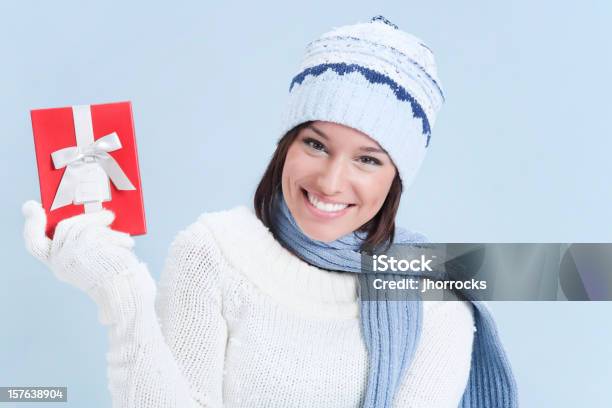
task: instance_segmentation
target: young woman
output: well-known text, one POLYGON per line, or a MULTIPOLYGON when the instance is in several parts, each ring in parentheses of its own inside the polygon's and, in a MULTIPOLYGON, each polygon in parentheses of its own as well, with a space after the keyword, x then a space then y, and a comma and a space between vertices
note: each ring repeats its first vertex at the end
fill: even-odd
POLYGON ((53 241, 45 238, 45 211, 34 200, 24 204, 26 247, 59 277, 87 292, 99 306, 100 321, 109 327, 108 378, 114 407, 513 407, 517 405, 514 379, 488 310, 481 304, 462 301, 376 301, 358 298, 359 254, 396 242, 423 242, 424 236, 396 228, 394 222, 403 188, 411 183, 424 157, 436 113, 443 101, 432 52, 418 39, 379 16, 368 22, 337 28, 309 44, 299 74, 292 80, 282 136, 254 196, 254 208, 241 207, 202 215, 174 239, 158 286, 133 251, 133 238, 109 228, 115 216, 109 210, 72 217, 58 224, 53 241))

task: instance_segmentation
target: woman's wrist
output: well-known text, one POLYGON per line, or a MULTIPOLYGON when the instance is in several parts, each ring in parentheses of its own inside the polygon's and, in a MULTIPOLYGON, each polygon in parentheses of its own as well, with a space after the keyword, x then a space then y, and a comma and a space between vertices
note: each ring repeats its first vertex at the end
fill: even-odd
POLYGON ((98 315, 100 323, 104 325, 112 324, 131 319, 136 316, 142 316, 155 315, 154 303, 156 294, 156 284, 149 272, 145 263, 140 262, 137 266, 115 276, 101 284, 96 286, 87 292, 98 306, 98 315))

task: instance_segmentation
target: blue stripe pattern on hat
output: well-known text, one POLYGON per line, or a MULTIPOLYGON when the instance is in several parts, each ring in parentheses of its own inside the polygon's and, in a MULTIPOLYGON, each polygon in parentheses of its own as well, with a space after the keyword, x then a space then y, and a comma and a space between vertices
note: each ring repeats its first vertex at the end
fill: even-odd
POLYGON ((336 63, 329 63, 307 68, 293 78, 289 88, 290 93, 295 84, 301 84, 307 75, 317 76, 330 69, 340 75, 348 73, 357 72, 361 73, 371 84, 385 84, 389 86, 399 101, 406 101, 410 103, 414 117, 422 119, 422 133, 427 136, 426 148, 429 144, 431 135, 429 122, 427 116, 419 103, 401 86, 392 79, 385 75, 373 70, 356 64, 336 63))

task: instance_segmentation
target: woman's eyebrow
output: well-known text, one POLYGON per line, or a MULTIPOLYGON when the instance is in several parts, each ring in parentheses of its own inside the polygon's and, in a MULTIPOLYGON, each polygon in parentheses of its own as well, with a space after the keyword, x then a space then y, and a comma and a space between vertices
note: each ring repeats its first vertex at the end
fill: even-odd
MULTIPOLYGON (((388 154, 385 150, 370 146, 363 146, 358 149, 365 152, 375 153, 379 153, 388 154)), ((328 136, 320 130, 313 126, 313 125, 309 125, 306 127, 310 129, 313 131, 323 138, 327 140, 329 140, 328 136)))
POLYGON ((326 135, 320 130, 316 128, 312 125, 308 125, 307 128, 311 129, 313 131, 323 138, 327 140, 329 140, 328 136, 326 135))
POLYGON ((363 146, 359 148, 359 150, 367 152, 376 153, 381 153, 386 154, 387 152, 382 149, 381 149, 374 147, 367 146, 363 146))

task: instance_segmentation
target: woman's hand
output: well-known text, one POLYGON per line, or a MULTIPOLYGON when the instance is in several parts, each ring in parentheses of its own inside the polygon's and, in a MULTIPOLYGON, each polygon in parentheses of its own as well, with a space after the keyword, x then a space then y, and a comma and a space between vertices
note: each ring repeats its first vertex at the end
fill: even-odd
POLYGON ((134 241, 130 235, 122 232, 115 231, 109 228, 115 216, 112 211, 105 209, 99 212, 82 214, 61 221, 56 227, 53 241, 45 235, 46 223, 46 213, 39 202, 31 200, 23 204, 22 211, 25 218, 24 233, 25 246, 30 253, 49 267, 58 279, 74 286, 89 294, 97 287, 111 281, 116 276, 126 274, 136 269, 140 263, 133 251, 134 241))

